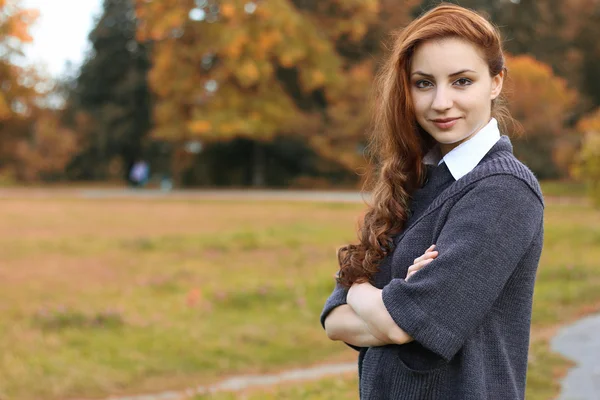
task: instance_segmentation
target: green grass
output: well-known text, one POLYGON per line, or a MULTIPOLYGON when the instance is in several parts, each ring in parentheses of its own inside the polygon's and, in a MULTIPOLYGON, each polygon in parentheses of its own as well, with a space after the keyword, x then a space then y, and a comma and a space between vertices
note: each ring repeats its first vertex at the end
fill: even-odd
MULTIPOLYGON (((322 305, 332 289, 336 247, 353 239, 357 218, 362 210, 362 205, 270 202, 134 201, 113 201, 61 199, 0 201, 0 255, 0 292, 5 300, 0 305, 0 399, 53 399, 178 389, 212 383, 232 374, 269 372, 321 362, 355 359, 355 353, 342 344, 328 341, 317 321, 322 305)), ((547 399, 557 392, 557 378, 568 364, 548 351, 546 331, 600 307, 600 271, 596 270, 600 252, 600 212, 585 205, 549 204, 546 214, 546 241, 535 294, 528 399, 547 399)), ((291 384, 239 394, 221 393, 219 398, 335 399, 356 398, 357 389, 355 376, 325 378, 316 382, 291 384)))
POLYGON ((541 185, 544 196, 561 197, 585 197, 587 193, 585 183, 581 182, 571 181, 541 181, 541 185))

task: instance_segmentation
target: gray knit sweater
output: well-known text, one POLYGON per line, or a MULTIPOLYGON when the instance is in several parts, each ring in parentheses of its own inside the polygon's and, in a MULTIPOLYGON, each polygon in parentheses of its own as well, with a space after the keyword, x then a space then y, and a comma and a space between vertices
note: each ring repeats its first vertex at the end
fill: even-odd
MULTIPOLYGON (((405 399, 424 400, 441 400, 498 399, 515 400, 524 399, 533 289, 543 241, 543 199, 538 182, 530 170, 513 156, 510 140, 504 135, 470 173, 455 181, 445 164, 429 168, 427 183, 414 194, 407 226, 395 239, 395 251, 382 262, 373 282, 382 292, 384 304, 396 323, 416 340, 408 344, 359 348, 359 387, 361 400, 405 399), (438 257, 408 280, 404 280, 408 268, 432 243, 437 245, 438 257)), ((328 299, 321 315, 321 324, 332 309, 346 303, 347 290, 338 285, 328 299)))

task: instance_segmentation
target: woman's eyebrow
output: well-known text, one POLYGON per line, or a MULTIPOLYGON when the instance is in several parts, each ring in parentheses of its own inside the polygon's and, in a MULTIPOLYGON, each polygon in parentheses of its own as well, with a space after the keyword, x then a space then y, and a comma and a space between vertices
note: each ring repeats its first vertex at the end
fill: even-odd
MULTIPOLYGON (((454 76, 462 74, 468 72, 476 73, 476 71, 468 69, 464 69, 448 75, 450 77, 454 77, 454 76)), ((416 71, 411 74, 412 75, 420 75, 429 78, 433 78, 433 75, 425 73, 421 71, 416 71)))

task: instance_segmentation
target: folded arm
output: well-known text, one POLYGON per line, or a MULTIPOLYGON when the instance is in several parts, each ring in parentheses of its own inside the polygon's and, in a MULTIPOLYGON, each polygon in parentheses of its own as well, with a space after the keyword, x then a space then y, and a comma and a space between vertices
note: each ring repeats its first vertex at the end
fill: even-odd
MULTIPOLYGON (((413 338, 397 325, 384 305, 382 297, 382 291, 368 283, 353 285, 348 294, 349 299, 348 301, 353 309, 365 323, 371 332, 375 333, 380 339, 389 343, 400 344, 404 344, 413 341, 413 338)), ((437 257, 438 251, 434 249, 436 245, 431 245, 422 256, 415 259, 413 264, 408 270, 407 281, 413 275, 426 266, 437 257)))
POLYGON ((376 337, 371 332, 365 323, 349 305, 345 304, 337 307, 331 311, 325 320, 325 329, 328 337, 332 340, 338 340, 359 347, 368 347, 381 346, 389 343, 376 337))
POLYGON ((354 284, 348 292, 348 303, 352 309, 366 326, 370 332, 375 333, 380 339, 388 344, 404 344, 413 341, 412 337, 397 325, 385 306, 382 299, 382 290, 375 287, 368 283, 362 283, 360 284, 354 284))

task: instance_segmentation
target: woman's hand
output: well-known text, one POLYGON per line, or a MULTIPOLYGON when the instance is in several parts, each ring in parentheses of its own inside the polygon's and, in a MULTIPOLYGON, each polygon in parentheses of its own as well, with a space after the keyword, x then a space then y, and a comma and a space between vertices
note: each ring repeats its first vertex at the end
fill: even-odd
POLYGON ((396 324, 387 310, 383 302, 381 290, 368 283, 354 283, 348 292, 347 297, 347 303, 365 323, 369 332, 377 339, 387 344, 402 344, 407 343, 413 340, 409 335, 396 324))
POLYGON ((410 277, 430 263, 434 259, 438 256, 438 251, 434 251, 435 245, 432 245, 427 249, 423 255, 415 259, 413 264, 408 270, 405 280, 408 281, 410 277))

